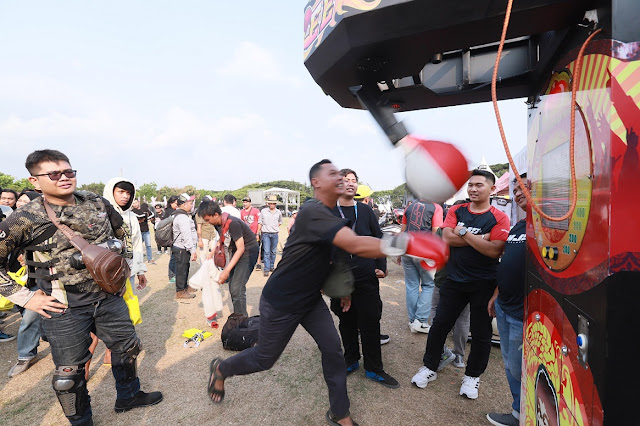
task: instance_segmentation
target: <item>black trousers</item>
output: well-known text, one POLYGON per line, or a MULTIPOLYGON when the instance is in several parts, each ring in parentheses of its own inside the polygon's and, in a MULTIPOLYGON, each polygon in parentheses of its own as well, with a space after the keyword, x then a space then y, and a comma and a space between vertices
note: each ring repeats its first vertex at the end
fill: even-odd
POLYGON ((249 374, 270 369, 281 355, 290 340, 298 325, 302 325, 308 333, 312 336, 321 352, 323 375, 329 391, 329 400, 332 413, 340 419, 349 416, 350 401, 347 395, 346 378, 346 371, 339 338, 334 326, 331 315, 323 299, 318 296, 318 301, 305 312, 293 313, 280 311, 276 309, 262 296, 260 300, 260 326, 258 340, 258 345, 244 350, 238 354, 223 361, 219 367, 221 372, 224 377, 249 374))
POLYGON ((189 274, 190 266, 191 254, 188 250, 174 246, 172 246, 172 254, 175 260, 175 267, 176 291, 184 291, 187 287, 187 283, 189 274))
POLYGON ((472 377, 479 377, 486 369, 490 355, 492 330, 491 321, 487 309, 488 302, 492 296, 496 285, 495 280, 482 280, 462 283, 448 280, 440 287, 440 299, 432 325, 428 336, 426 350, 423 359, 424 365, 431 370, 436 371, 440 361, 440 357, 448 334, 451 330, 460 314, 469 303, 470 307, 470 329, 473 337, 465 374, 472 377))
POLYGON ((345 365, 349 366, 360 359, 360 340, 362 344, 362 354, 364 358, 364 368, 369 371, 380 373, 384 371, 381 355, 380 332, 380 322, 382 310, 382 303, 379 293, 379 283, 377 279, 358 281, 354 284, 356 289, 352 295, 351 308, 345 313, 340 306, 340 299, 331 299, 331 309, 339 319, 339 329, 344 349, 345 365))

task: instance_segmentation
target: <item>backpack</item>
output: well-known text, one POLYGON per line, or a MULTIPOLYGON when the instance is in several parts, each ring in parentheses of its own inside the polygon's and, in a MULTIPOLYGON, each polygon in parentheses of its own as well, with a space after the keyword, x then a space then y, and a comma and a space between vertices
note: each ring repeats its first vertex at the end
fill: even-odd
POLYGON ((232 313, 229 317, 222 330, 221 337, 223 348, 229 350, 240 351, 258 345, 258 337, 260 317, 258 316, 247 317, 246 315, 236 313, 232 313))
POLYGON ((176 214, 187 214, 182 210, 179 209, 166 218, 161 220, 158 224, 155 229, 155 239, 157 244, 161 247, 171 247, 177 238, 173 234, 173 222, 176 214))

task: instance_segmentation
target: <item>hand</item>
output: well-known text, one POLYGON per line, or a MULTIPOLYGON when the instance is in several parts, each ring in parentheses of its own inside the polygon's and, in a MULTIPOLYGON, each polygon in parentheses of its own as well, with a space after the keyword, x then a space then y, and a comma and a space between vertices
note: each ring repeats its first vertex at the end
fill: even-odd
POLYGON ((201 250, 203 247, 203 243, 202 239, 198 239, 198 246, 201 250))
POLYGON ((43 292, 41 290, 37 290, 31 298, 24 306, 25 308, 38 313, 43 316, 47 318, 51 318, 51 316, 45 311, 49 311, 58 313, 62 312, 68 307, 61 303, 59 303, 53 296, 48 296, 43 292))
POLYGON ((137 274, 138 280, 138 285, 136 288, 139 290, 141 290, 145 288, 147 284, 147 280, 145 275, 143 274, 139 274, 138 276, 137 274))
POLYGON ((401 265, 402 264, 402 260, 401 256, 397 256, 394 258, 394 262, 398 265, 401 265))
POLYGON ((351 304, 351 296, 345 296, 340 299, 340 305, 342 309, 342 312, 346 312, 349 311, 351 304))
POLYGON ((25 255, 21 254, 17 257, 17 259, 21 266, 25 266, 26 265, 25 261, 24 256, 25 255))
POLYGON ((463 226, 459 226, 459 225, 457 226, 453 229, 453 233, 457 236, 459 236, 459 231, 464 227, 463 226))
POLYGON ((197 259, 197 252, 194 252, 191 257, 191 261, 196 261, 197 259))
POLYGON ((229 272, 227 269, 223 269, 225 270, 221 271, 218 281, 218 284, 222 285, 223 284, 226 282, 229 276, 229 272))
POLYGON ((375 269, 375 273, 377 278, 384 278, 386 275, 387 274, 383 271, 379 269, 375 269))
POLYGON ((492 318, 494 318, 496 317, 495 308, 495 302, 497 298, 498 295, 497 294, 493 294, 495 295, 489 300, 487 308, 489 316, 492 318))

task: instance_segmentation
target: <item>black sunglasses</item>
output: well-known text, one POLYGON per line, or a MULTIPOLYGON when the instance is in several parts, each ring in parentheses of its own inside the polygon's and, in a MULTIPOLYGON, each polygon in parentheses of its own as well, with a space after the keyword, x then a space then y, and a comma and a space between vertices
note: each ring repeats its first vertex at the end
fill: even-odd
POLYGON ((77 170, 68 169, 68 170, 50 172, 36 175, 32 175, 35 177, 42 176, 48 176, 52 181, 56 181, 60 179, 63 173, 69 179, 76 177, 77 170))

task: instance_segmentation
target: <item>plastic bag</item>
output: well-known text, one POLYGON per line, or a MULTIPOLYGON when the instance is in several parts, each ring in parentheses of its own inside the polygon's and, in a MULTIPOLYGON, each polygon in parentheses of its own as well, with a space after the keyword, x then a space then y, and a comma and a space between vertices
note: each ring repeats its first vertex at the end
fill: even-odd
POLYGON ((213 259, 206 259, 198 270, 189 281, 189 286, 198 289, 202 289, 202 300, 205 316, 207 319, 223 309, 222 296, 219 287, 218 282, 220 271, 214 264, 213 259))
POLYGON ((123 298, 128 307, 131 321, 134 326, 142 322, 140 309, 138 297, 133 294, 132 286, 129 278, 127 278, 125 283, 126 289, 123 298))
MULTIPOLYGON (((26 286, 28 276, 27 275, 26 267, 22 266, 18 271, 14 273, 10 272, 8 274, 15 282, 23 286, 26 286)), ((14 304, 5 297, 0 296, 0 311, 13 309, 14 304)))

